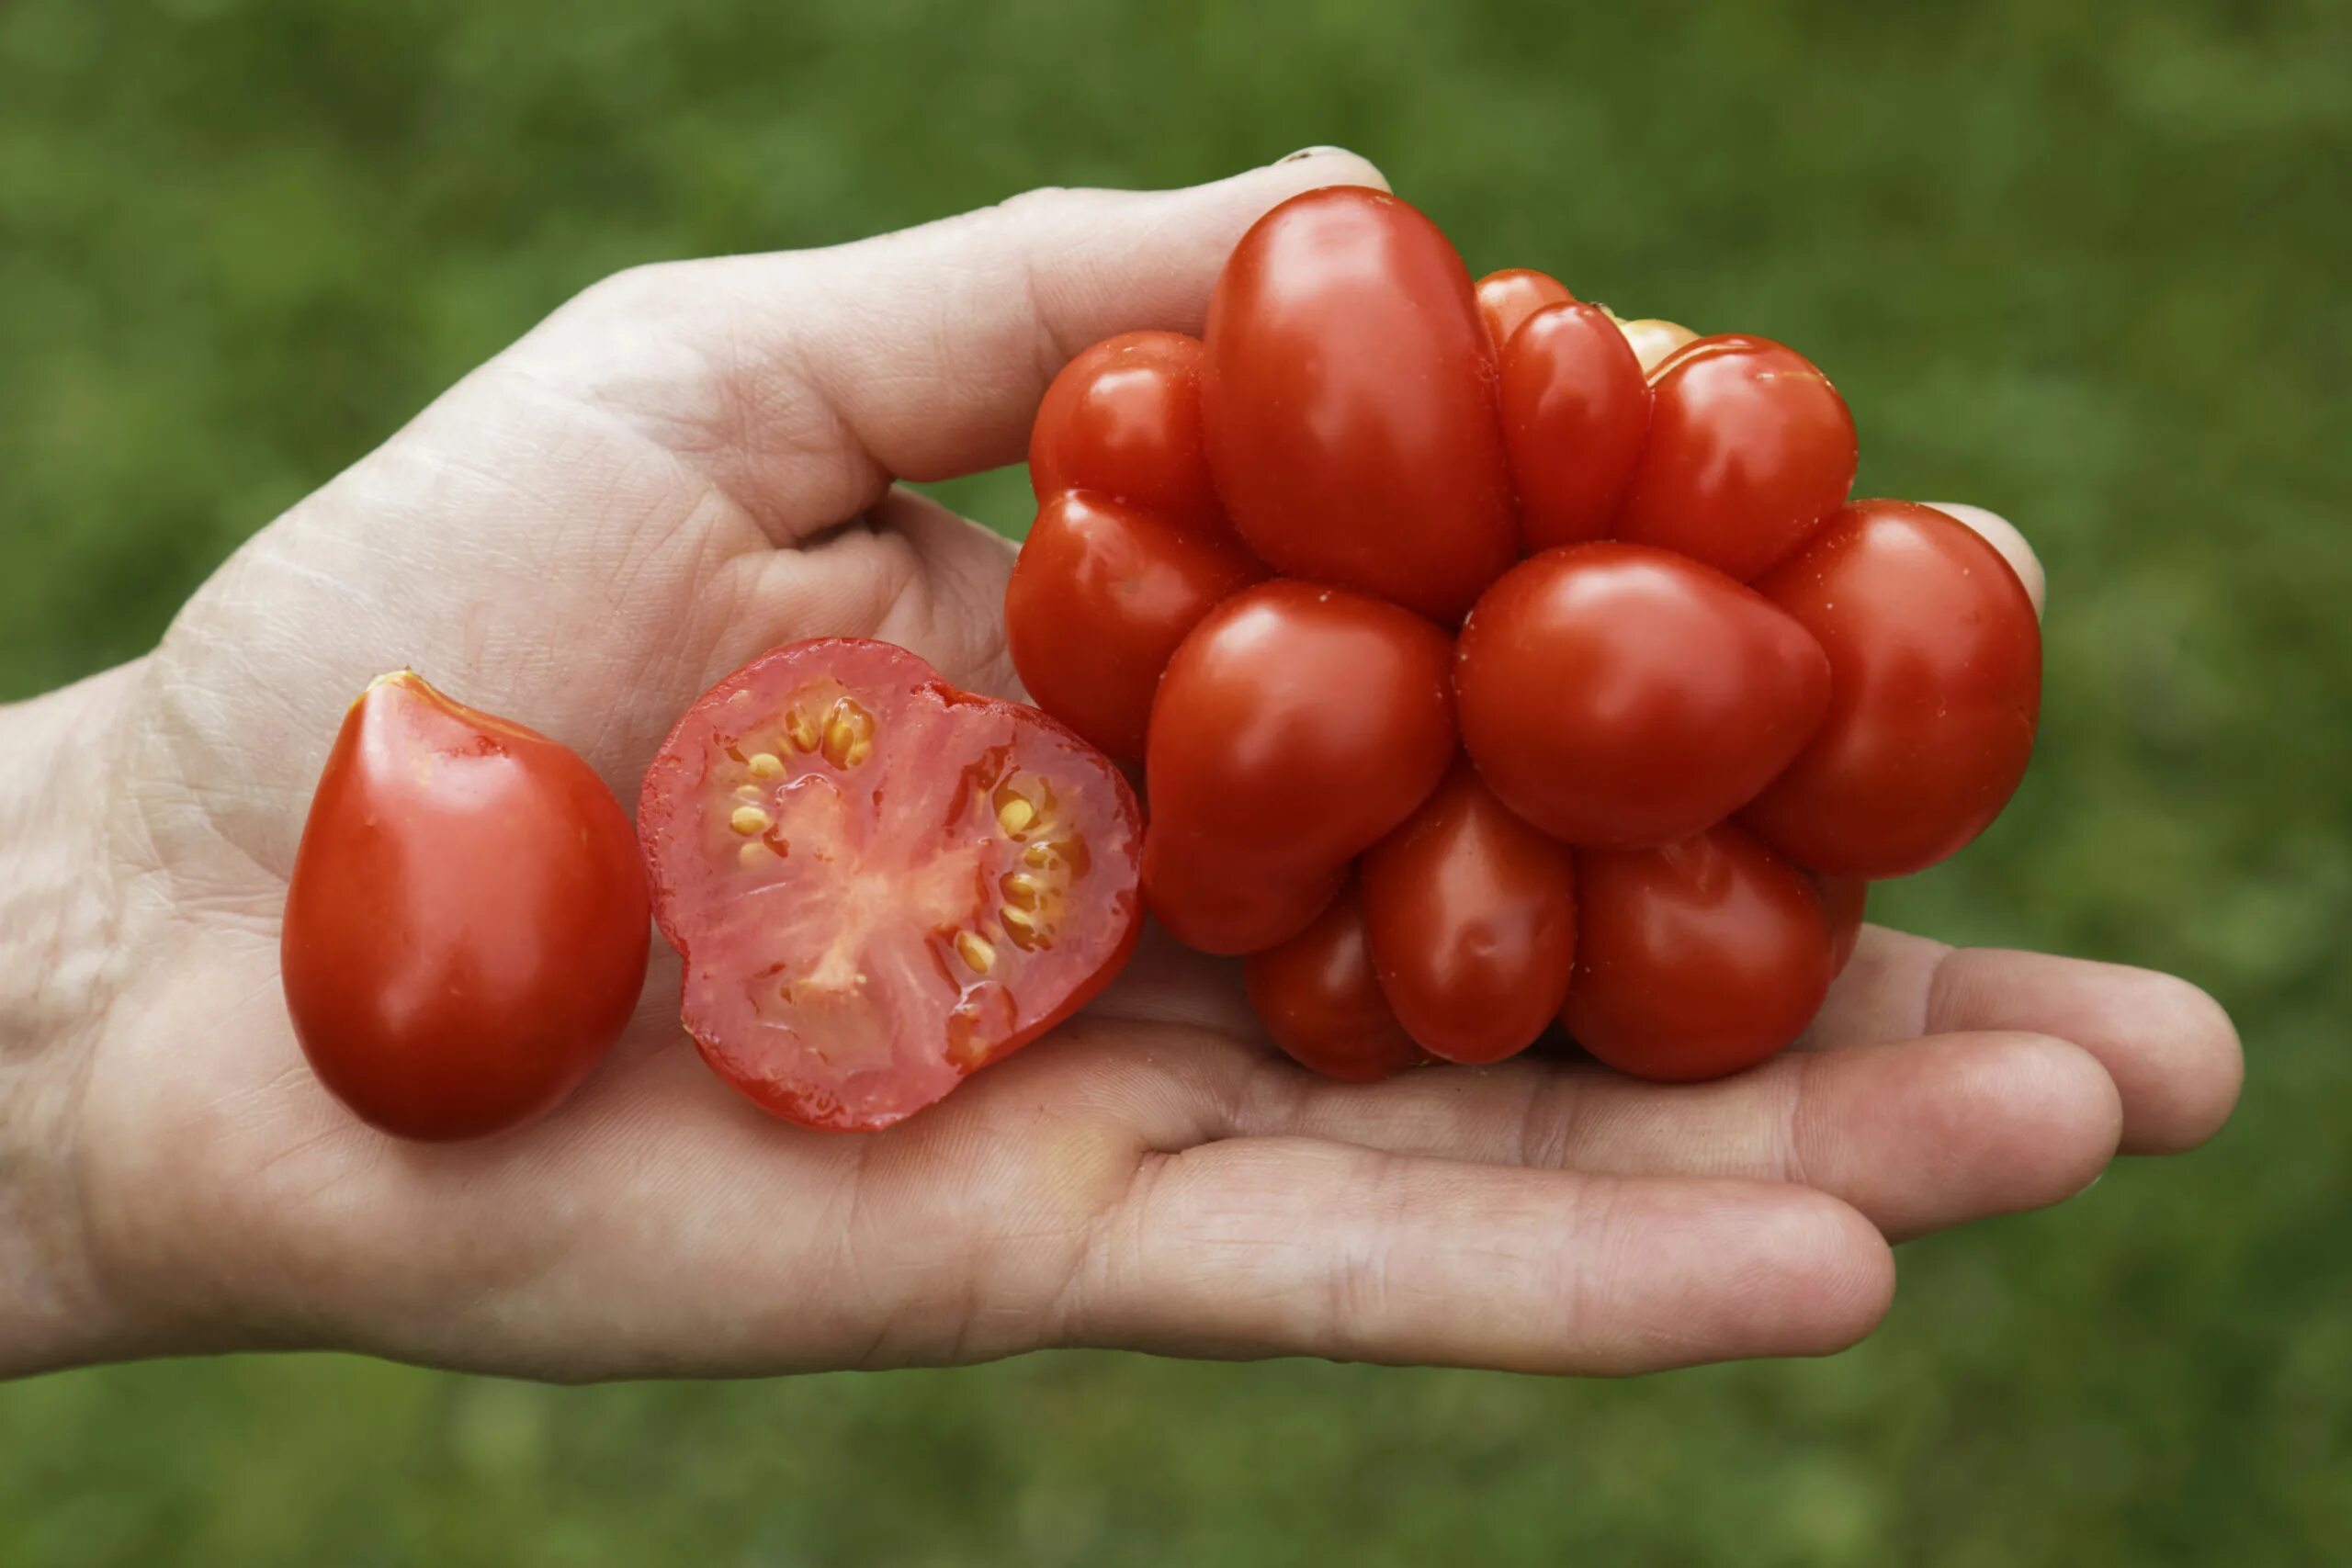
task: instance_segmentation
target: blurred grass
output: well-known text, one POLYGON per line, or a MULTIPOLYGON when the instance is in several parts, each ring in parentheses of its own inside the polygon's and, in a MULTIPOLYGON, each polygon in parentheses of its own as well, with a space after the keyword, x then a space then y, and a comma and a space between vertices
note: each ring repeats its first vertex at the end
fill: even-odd
MULTIPOLYGON (((2017 516, 2046 554, 2053 594, 2043 748, 2017 807, 1970 856, 1879 898, 1878 913, 1953 939, 2054 947, 2186 971, 2237 1012, 2253 1066, 2241 1118, 2199 1158, 2122 1168, 2075 1205, 1905 1248, 1901 1303, 1876 1340, 1828 1363, 1720 1369, 1616 1386, 1291 1364, 1239 1369, 1060 1356, 962 1372, 558 1391, 324 1358, 164 1364, 70 1374, 0 1391, 0 1568, 39 1563, 2269 1563, 2341 1560, 2352 1537, 2352 1171, 2344 933, 2352 928, 2352 442, 2346 442, 2352 8, 2331 3, 1557 8, 1516 3, 860 4, 17 0, 0 10, 0 697, 25 694, 139 652, 232 546, 579 286, 641 259, 831 243, 1044 185, 1188 183, 1323 141, 1362 149, 1453 233, 1474 268, 1540 264, 1622 309, 1787 338, 1831 367, 1863 425, 1863 491, 1971 498, 2017 516)), ((944 487, 967 510, 1017 532, 1024 492, 1016 471, 944 487)))

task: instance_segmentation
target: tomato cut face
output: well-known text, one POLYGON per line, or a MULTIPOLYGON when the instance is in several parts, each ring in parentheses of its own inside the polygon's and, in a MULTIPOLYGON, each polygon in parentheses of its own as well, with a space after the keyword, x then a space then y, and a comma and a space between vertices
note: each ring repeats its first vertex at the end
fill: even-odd
POLYGON ((955 692, 920 658, 886 643, 822 638, 781 649, 739 670, 696 701, 661 749, 646 778, 639 816, 659 925, 685 959, 684 1020, 709 1065, 763 1107, 813 1127, 865 1131, 890 1125, 941 1098, 973 1070, 1009 1054, 1081 1007, 1113 976, 1133 946, 1140 913, 1136 868, 1141 831, 1132 794, 1109 761, 1033 708, 955 692))

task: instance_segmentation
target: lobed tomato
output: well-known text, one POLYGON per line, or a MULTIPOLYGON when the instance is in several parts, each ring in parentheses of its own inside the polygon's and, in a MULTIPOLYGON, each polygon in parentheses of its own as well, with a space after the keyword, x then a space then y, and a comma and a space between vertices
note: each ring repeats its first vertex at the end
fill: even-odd
POLYGON ((549 1111, 582 1080, 623 1031, 641 990, 650 944, 647 886, 628 816, 594 772, 578 755, 534 730, 457 703, 406 670, 377 679, 347 711, 316 790, 289 883, 280 949, 283 987, 296 1036, 319 1079, 363 1120, 404 1138, 467 1138, 513 1127, 549 1111))
POLYGON ((1373 1082, 1430 1059, 1397 1022, 1376 978, 1368 946, 1364 914, 1352 893, 1342 891, 1305 929, 1283 942, 1251 955, 1244 964, 1245 985, 1253 1009, 1275 1043, 1300 1063, 1329 1077, 1351 1082, 1373 1082))
POLYGON ((1086 490, 1194 529, 1223 529, 1222 515, 1207 466, 1201 419, 1202 342, 1171 332, 1148 331, 1121 334, 1094 344, 1069 363, 1050 385, 1035 421, 1028 457, 1033 488, 1041 503, 1067 490, 1086 490))
POLYGON ((1580 851, 1576 857, 1581 923, 1577 965, 1561 1018, 1578 1044, 1610 1066, 1647 1079, 1692 1080, 1722 1076, 1760 1062, 1792 1042, 1817 1011, 1834 975, 1832 931, 1820 897, 1802 871, 1736 828, 1725 824, 1678 843, 1637 851, 1580 851))
POLYGON ((1502 355, 1498 392, 1502 429, 1520 502, 1522 542, 1530 551, 1600 538, 1610 530, 1642 452, 1649 422, 1650 396, 1638 358, 1617 326, 1600 307, 1569 303, 1546 307, 1528 315, 1502 355))
POLYGON ((887 1126, 939 1100, 974 1069, 1008 1055, 1083 1006, 1124 964, 1140 924, 1135 861, 1140 834, 1134 796, 1109 761, 1033 708, 956 692, 917 656, 883 643, 835 638, 793 644, 747 664, 698 698, 662 745, 645 778, 639 818, 659 925, 684 959, 684 1021, 712 1068, 763 1108, 817 1128, 854 1131, 887 1126))
POLYGON ((1710 827, 1749 800, 1805 745, 1829 701, 1829 661, 1801 624, 1760 595, 1702 564, 1656 549, 1606 541, 1543 553, 1507 572, 1478 602, 1461 634, 1455 672, 1463 740, 1485 780, 1504 803, 1543 829, 1576 845, 1630 847, 1668 842, 1710 827))
POLYGON ((1699 339, 1674 352, 1653 371, 1649 433, 1615 528, 1616 537, 1682 553, 1746 582, 1788 556, 1848 497, 1858 462, 1855 429, 1846 404, 1821 372, 1799 354, 1762 338, 1730 335, 1699 339))
POLYGON ((1569 984, 1576 942, 1576 901, 1570 852, 1508 811, 1466 764, 1460 764, 1409 818, 1363 855, 1361 873, 1362 905, 1381 990, 1410 1037, 1435 1057, 1473 1064, 1498 1061, 1528 1046, 1558 1014, 1569 984))
POLYGON ((1221 530, 1185 529, 1167 517, 1080 491, 1055 494, 1041 508, 1008 584, 1004 610, 1007 644, 1016 670, 1034 700, 1093 744, 1118 758, 1141 758, 1151 704, 1162 671, 1184 635, 1220 601, 1265 574, 1259 563, 1221 530))
POLYGON ((1452 646, 1438 627, 1393 605, 1341 590, 1279 581, 1246 589, 1212 612, 1182 644, 1163 677, 1151 718, 1146 784, 1152 809, 1142 874, 1151 909, 1181 941, 1206 952, 1240 954, 1292 936, 1329 897, 1346 863, 1403 820, 1443 775, 1456 748, 1448 673, 1452 646))
POLYGON ((1466 270, 1444 235, 1420 213, 1386 193, 1356 186, 1308 191, 1276 207, 1245 233, 1221 272, 1210 304, 1202 401, 1207 450, 1217 490, 1241 538, 1278 572, 1371 593, 1439 620, 1456 620, 1515 553, 1516 530, 1503 447, 1494 412, 1495 361, 1466 270))
POLYGON ((1042 507, 1007 594, 1008 642, 1039 703, 1112 750, 1142 755, 1152 815, 1141 855, 1146 902, 1179 939, 1208 953, 1247 955, 1252 1000, 1295 1056, 1340 1076, 1374 1076, 1426 1057, 1491 1062, 1571 1024, 1595 1053, 1631 1073, 1683 1078, 1735 1070, 1789 1042, 1859 941, 1868 879, 1928 865, 1979 832, 2017 785, 2038 717, 2039 637, 2014 578, 1948 518, 1895 502, 1845 504, 1858 458, 1852 416, 1819 368, 1778 343, 1619 317, 1529 268, 1469 276, 1435 227, 1385 192, 1332 187, 1285 201, 1247 231, 1216 282, 1204 341, 1133 333, 1080 355, 1040 410, 1031 464, 1042 507))
POLYGON ((1518 328, 1536 311, 1550 305, 1574 303, 1575 296, 1556 278, 1532 268, 1510 268, 1488 274, 1475 284, 1474 296, 1492 350, 1500 357, 1518 328))
POLYGON ((2039 717, 2041 642, 2032 602, 2002 555, 1968 526, 1925 505, 1866 500, 1843 510, 1795 558, 1758 583, 1760 591, 1797 621, 1827 653, 1832 699, 1818 735, 1742 816, 1752 830, 1804 865, 1836 875, 1882 878, 1917 872, 1958 852, 1987 827, 2015 792, 2030 758, 2039 717))

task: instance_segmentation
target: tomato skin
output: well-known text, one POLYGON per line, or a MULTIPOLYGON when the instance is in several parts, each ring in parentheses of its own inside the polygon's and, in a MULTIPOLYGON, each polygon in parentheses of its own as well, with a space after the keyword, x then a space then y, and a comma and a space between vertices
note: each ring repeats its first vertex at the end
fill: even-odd
POLYGON ((1461 258, 1424 216, 1389 194, 1355 186, 1308 191, 1272 209, 1241 238, 1218 278, 1209 310, 1202 401, 1209 457, 1218 493, 1242 538, 1281 574, 1357 589, 1443 621, 1456 620, 1515 553, 1516 528, 1495 403, 1495 359, 1461 258))
POLYGON ((1476 1065, 1500 1060, 1529 1046, 1557 1016, 1568 987, 1576 947, 1576 899, 1570 852, 1505 809, 1465 761, 1457 767, 1409 819, 1363 855, 1360 873, 1361 902, 1381 989, 1406 1032, 1430 1055, 1476 1065))
POLYGON ((1820 730, 1789 767, 1741 816, 1754 832, 1798 862, 1823 874, 1879 879, 1917 872, 1958 852, 1987 827, 2011 797, 2029 762, 2039 716, 2041 641, 2030 598, 1998 551, 1962 523, 1916 502, 1875 500, 1856 502, 1838 514, 1800 554, 1760 581, 1759 590, 1804 626, 1827 653, 1831 700, 1820 730))
POLYGON ((1217 603, 1264 575, 1263 568, 1224 532, 1188 530, 1159 516, 1087 491, 1068 491, 1047 499, 1023 544, 1005 594, 1006 639, 1015 667, 1035 705, 1114 757, 1141 758, 1151 702, 1168 660, 1187 632, 1217 603))
POLYGON ((1856 949, 1866 911, 1868 883, 1858 878, 1813 875, 1812 880, 1831 933, 1831 969, 1833 977, 1842 973, 1856 949))
POLYGON ((1482 276, 1475 286, 1475 299, 1492 349, 1499 357, 1517 330, 1530 316, 1546 306, 1576 302, 1573 293, 1556 278, 1533 268, 1507 268, 1482 276))
POLYGON ((1146 769, 1150 814, 1143 880, 1152 911, 1186 944, 1213 953, 1245 953, 1288 938, 1321 905, 1296 889, 1329 888, 1336 871, 1404 819, 1442 778, 1455 750, 1447 637, 1433 625, 1391 604, 1348 592, 1279 579, 1244 590, 1212 611, 1180 645, 1162 679, 1150 721, 1146 769), (1213 902, 1201 896, 1207 882, 1227 883, 1233 891, 1213 902), (1261 900, 1250 888, 1275 890, 1261 900))
POLYGON ((1086 489, 1193 529, 1222 532, 1225 526, 1207 464, 1201 417, 1202 342, 1184 334, 1157 330, 1123 333, 1093 344, 1070 361, 1049 385, 1033 426, 1028 462, 1034 492, 1040 503, 1067 490, 1086 489))
POLYGON ((296 1035, 319 1079, 358 1116, 384 1131, 413 1139, 451 1141, 515 1127, 549 1111, 585 1077, 622 1032, 641 991, 651 935, 645 875, 627 813, 585 761, 544 735, 458 704, 406 671, 378 679, 348 710, 320 780, 289 884, 281 943, 282 981, 296 1035))
POLYGON ((779 648, 738 670, 696 699, 655 755, 640 796, 639 818, 660 927, 684 958, 683 1021, 713 1071, 764 1110, 822 1131, 874 1131, 906 1119, 1069 1016, 1110 982, 1131 953, 1141 925, 1136 864, 1141 829, 1134 795, 1109 760, 1035 708, 955 691, 920 657, 883 642, 826 637, 779 648))
POLYGON ((1527 316, 1501 356, 1499 394, 1505 440, 1521 507, 1521 537, 1529 552, 1600 538, 1609 532, 1642 451, 1649 418, 1650 394, 1634 352, 1616 325, 1600 307, 1570 303, 1543 308, 1527 316))
POLYGON ((1371 1083, 1430 1060, 1402 1028, 1385 999, 1368 951, 1364 915, 1351 890, 1338 895, 1311 924, 1278 946, 1252 954, 1244 964, 1245 985, 1254 1010, 1276 1043, 1297 1061, 1325 1077, 1348 1082, 1371 1083))
POLYGON ((1619 538, 1678 551, 1747 582, 1792 553, 1847 499, 1859 460, 1855 428, 1846 403, 1818 369, 1794 351, 1763 338, 1726 335, 1696 340, 1676 351, 1653 372, 1649 433, 1615 531, 1619 538))
POLYGON ((1677 844, 1632 852, 1580 851, 1576 857, 1581 921, 1577 965, 1561 1018, 1572 1035, 1595 1057, 1632 1076, 1661 1081, 1690 1081, 1719 1077, 1757 1064, 1792 1043, 1817 1012, 1833 976, 1832 937, 1821 901, 1803 871, 1727 823, 1677 844))
POLYGON ((1454 671, 1462 737, 1484 780, 1507 807, 1548 833, 1579 846, 1629 848, 1669 842, 1713 825, 1749 800, 1794 757, 1818 725, 1829 699, 1830 662, 1802 625, 1756 592, 1702 565, 1652 548, 1608 541, 1549 551, 1519 564, 1479 600, 1461 636, 1454 671))

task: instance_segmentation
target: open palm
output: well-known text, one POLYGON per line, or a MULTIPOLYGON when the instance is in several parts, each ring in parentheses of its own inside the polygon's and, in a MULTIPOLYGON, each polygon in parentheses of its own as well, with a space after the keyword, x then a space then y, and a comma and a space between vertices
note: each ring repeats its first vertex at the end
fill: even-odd
POLYGON ((1045 383, 1077 348, 1132 327, 1198 328, 1216 265, 1249 220, 1295 189, 1379 177, 1349 155, 1326 152, 1183 193, 1040 193, 969 217, 836 250, 642 268, 594 288, 252 542, 190 603, 158 651, 117 688, 105 799, 124 978, 100 1028, 70 1065, 80 1205, 126 1348, 335 1345, 433 1362, 563 1378, 771 1371, 974 1359, 1062 1343, 1606 1371, 1842 1347, 1874 1325, 1893 1287, 1887 1239, 2068 1196, 2123 1149, 2186 1148, 2227 1115, 2240 1070, 2229 1024, 2195 988, 2158 975, 2023 954, 1961 952, 1873 930, 1803 1050, 1721 1085, 1652 1089, 1587 1065, 1530 1060, 1351 1088, 1309 1079, 1256 1037, 1230 966, 1151 942, 1091 1012, 888 1136, 827 1137, 764 1118, 706 1073, 676 1026, 676 959, 661 950, 639 1018, 609 1063, 544 1123, 470 1146, 401 1145, 352 1120, 303 1069, 277 987, 277 919, 311 787, 344 705, 376 672, 408 663, 466 702, 515 716, 577 748, 626 799, 673 717, 718 676, 775 643, 825 632, 888 637, 973 688, 1010 689, 998 610, 1011 547, 893 481, 938 479, 1014 461, 1045 383))

